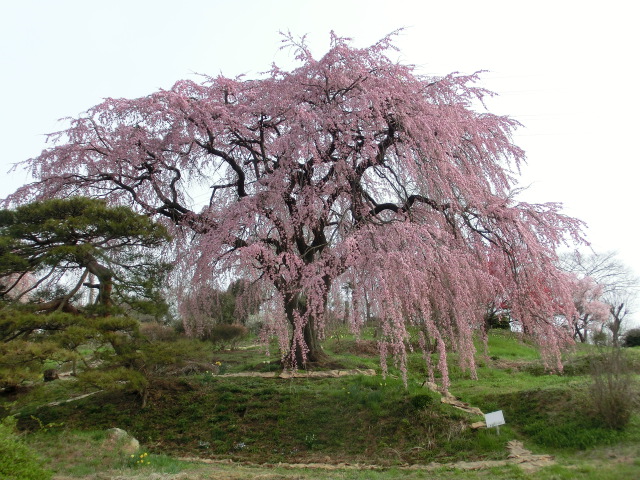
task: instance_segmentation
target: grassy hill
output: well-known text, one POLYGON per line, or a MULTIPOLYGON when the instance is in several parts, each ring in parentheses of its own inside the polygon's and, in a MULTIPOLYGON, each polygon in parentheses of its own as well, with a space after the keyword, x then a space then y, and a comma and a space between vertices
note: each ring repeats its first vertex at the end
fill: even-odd
MULTIPOLYGON (((152 472, 160 478, 427 478, 640 478, 640 416, 636 410, 625 429, 609 429, 597 416, 590 401, 592 380, 589 366, 598 353, 594 346, 566 352, 564 375, 546 373, 535 348, 513 332, 494 331, 489 338, 489 354, 478 353, 478 381, 458 369, 452 354, 451 393, 486 412, 502 409, 507 423, 497 433, 496 429, 470 429, 470 423, 483 419, 441 403, 440 396, 423 386, 427 371, 419 353, 411 355, 409 383, 406 388, 393 368, 387 377, 358 375, 335 378, 291 378, 229 377, 219 373, 276 371, 278 364, 264 355, 264 347, 246 345, 234 351, 214 351, 196 367, 153 380, 145 409, 137 395, 118 390, 98 392, 76 401, 58 403, 97 390, 84 388, 72 379, 49 382, 1 399, 6 413, 14 414, 27 444, 37 451, 59 478, 149 478, 152 472), (457 470, 453 462, 507 459, 507 441, 519 439, 530 451, 555 455, 557 464, 529 472, 513 465, 470 471, 457 470), (133 455, 104 447, 107 428, 122 427, 140 441, 143 449, 133 455), (290 469, 277 464, 314 464, 327 466, 342 464, 376 465, 379 469, 290 469), (430 472, 406 469, 408 465, 433 463, 448 464, 430 472), (206 459, 217 462, 207 465, 178 459, 186 457, 206 459)), ((371 334, 359 340, 338 331, 324 343, 337 367, 380 370, 371 334)), ((636 375, 640 370, 640 349, 628 350, 636 375)))

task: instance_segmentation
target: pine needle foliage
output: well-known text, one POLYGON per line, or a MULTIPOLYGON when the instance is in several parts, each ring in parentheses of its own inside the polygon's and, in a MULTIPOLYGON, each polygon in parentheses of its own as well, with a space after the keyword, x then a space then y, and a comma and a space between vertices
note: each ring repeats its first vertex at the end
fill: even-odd
POLYGON ((162 304, 158 290, 169 269, 169 265, 158 259, 157 250, 167 243, 170 238, 165 228, 126 207, 110 207, 102 200, 79 197, 72 197, 67 199, 54 199, 22 205, 14 210, 0 210, 0 293, 6 301, 32 302, 34 310, 47 311, 76 311, 70 302, 83 289, 97 289, 96 304, 106 309, 125 303, 143 308, 144 300, 153 305, 162 304), (97 283, 90 282, 89 274, 97 278, 97 283), (47 290, 58 294, 47 294, 47 290))

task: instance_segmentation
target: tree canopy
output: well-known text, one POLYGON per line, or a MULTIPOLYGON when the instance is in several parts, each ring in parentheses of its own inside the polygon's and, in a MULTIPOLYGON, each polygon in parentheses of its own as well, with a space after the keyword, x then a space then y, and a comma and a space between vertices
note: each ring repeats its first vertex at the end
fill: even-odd
POLYGON ((169 241, 168 233, 164 227, 126 207, 110 207, 102 200, 75 197, 67 199, 51 199, 23 205, 13 210, 0 210, 0 274, 2 287, 0 292, 4 297, 35 303, 38 309, 76 311, 69 301, 83 287, 97 289, 96 303, 107 309, 113 306, 114 295, 118 301, 139 304, 142 299, 157 301, 157 291, 161 279, 166 276, 167 265, 153 255, 152 250, 169 241), (59 293, 46 301, 36 302, 34 296, 36 289, 42 296, 42 286, 59 293), (90 273, 98 280, 96 284, 90 283, 90 273))
POLYGON ((452 74, 439 78, 420 76, 413 67, 389 59, 392 35, 367 48, 354 48, 349 40, 332 35, 329 52, 317 60, 302 41, 286 38, 300 65, 290 72, 275 67, 259 79, 211 77, 200 83, 184 80, 171 87, 137 99, 108 99, 70 122, 69 128, 52 136, 57 144, 26 163, 36 180, 8 197, 9 203, 81 193, 129 205, 147 214, 165 218, 176 232, 185 232, 178 254, 182 275, 191 285, 215 283, 216 279, 243 278, 262 288, 263 313, 272 331, 280 334, 283 356, 294 366, 323 359, 320 344, 328 298, 343 295, 341 286, 350 283, 352 327, 362 325, 364 298, 381 323, 380 349, 384 368, 387 354, 393 354, 403 368, 410 324, 419 327, 421 343, 436 344, 445 388, 448 382, 445 352, 452 348, 460 352, 462 364, 474 371, 472 334, 482 326, 487 306, 496 301, 509 304, 510 318, 546 345, 548 352, 558 352, 565 335, 553 320, 558 312, 570 316, 574 307, 566 277, 555 268, 556 247, 570 237, 579 240, 581 223, 562 214, 558 204, 533 205, 518 201, 514 186, 524 153, 510 138, 517 121, 481 110, 481 101, 489 92, 475 85, 480 76, 452 74), (207 203, 197 202, 198 188, 209 190, 207 203))

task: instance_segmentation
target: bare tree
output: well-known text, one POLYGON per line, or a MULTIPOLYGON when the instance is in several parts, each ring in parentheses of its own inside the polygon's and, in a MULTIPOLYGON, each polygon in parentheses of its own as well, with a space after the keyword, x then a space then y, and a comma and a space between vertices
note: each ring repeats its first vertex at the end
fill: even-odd
POLYGON ((620 344, 620 338, 624 330, 624 322, 632 312, 640 284, 640 279, 618 257, 617 252, 595 253, 586 254, 576 251, 561 257, 561 268, 566 271, 571 272, 582 278, 590 277, 602 288, 600 299, 609 306, 609 318, 603 325, 611 332, 613 346, 617 348, 620 344))

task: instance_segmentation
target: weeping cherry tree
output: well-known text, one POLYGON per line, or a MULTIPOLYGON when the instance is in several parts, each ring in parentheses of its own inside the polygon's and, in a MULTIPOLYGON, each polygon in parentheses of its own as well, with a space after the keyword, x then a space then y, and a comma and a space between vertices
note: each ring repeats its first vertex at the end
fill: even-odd
POLYGON ((352 327, 356 330, 362 323, 363 300, 381 320, 380 350, 383 368, 389 355, 405 369, 410 325, 419 327, 421 343, 436 348, 444 388, 448 386, 446 351, 459 351, 462 365, 473 372, 473 333, 482 327, 486 306, 497 300, 508 304, 512 320, 524 331, 537 337, 548 354, 557 353, 567 334, 554 322, 557 315, 571 316, 573 303, 566 279, 555 267, 556 247, 568 239, 580 241, 580 222, 561 214, 559 204, 528 204, 517 200, 516 180, 525 154, 511 140, 517 121, 487 112, 481 99, 491 93, 477 86, 478 76, 453 74, 437 78, 420 76, 414 67, 391 60, 392 35, 367 48, 354 48, 349 40, 332 35, 329 52, 317 60, 303 41, 285 38, 300 66, 288 72, 275 66, 260 79, 212 77, 201 83, 181 80, 171 88, 132 100, 109 98, 70 122, 70 128, 52 135, 53 146, 24 163, 36 180, 8 197, 8 204, 78 194, 104 198, 165 220, 182 239, 176 255, 191 288, 230 278, 244 278, 260 289, 269 330, 280 334, 284 361, 299 368, 325 359, 321 343, 329 299, 349 285, 352 327), (204 205, 193 192, 208 192, 204 205))

